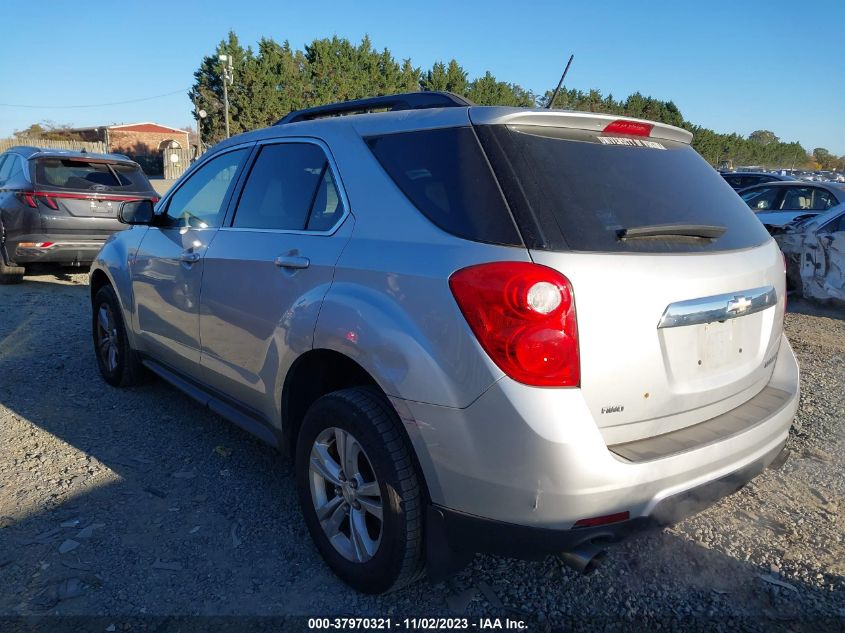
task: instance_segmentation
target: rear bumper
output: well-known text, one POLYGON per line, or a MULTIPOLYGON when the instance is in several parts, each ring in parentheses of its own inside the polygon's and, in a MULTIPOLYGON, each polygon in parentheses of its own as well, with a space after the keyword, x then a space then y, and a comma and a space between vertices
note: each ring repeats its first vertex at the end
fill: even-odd
POLYGON ((785 394, 775 409, 757 412, 755 422, 729 437, 647 461, 632 461, 610 451, 578 389, 535 389, 504 378, 466 409, 454 409, 405 401, 414 425, 410 432, 429 490, 432 502, 444 510, 503 523, 544 530, 570 531, 578 520, 628 512, 631 519, 651 518, 663 511, 665 501, 758 465, 774 458, 786 440, 799 400, 798 367, 791 349, 784 336, 768 386, 785 394))
POLYGON ((88 265, 95 260, 97 255, 105 242, 108 236, 93 236, 77 235, 69 236, 44 233, 19 236, 6 242, 5 249, 9 259, 16 264, 50 263, 76 265, 88 265))
POLYGON ((435 505, 430 508, 428 515, 429 529, 440 542, 431 544, 459 559, 465 554, 479 552, 525 559, 540 559, 550 554, 572 551, 587 544, 613 543, 644 529, 672 524, 696 513, 738 490, 778 459, 778 467, 789 454, 782 449, 785 440, 772 450, 739 469, 717 479, 663 499, 652 509, 651 514, 602 526, 557 530, 540 528, 496 521, 462 513, 435 505))

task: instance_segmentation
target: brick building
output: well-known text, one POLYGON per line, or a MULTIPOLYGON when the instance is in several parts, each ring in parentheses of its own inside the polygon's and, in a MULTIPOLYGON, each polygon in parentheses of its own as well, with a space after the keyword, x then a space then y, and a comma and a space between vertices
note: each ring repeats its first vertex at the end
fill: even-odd
POLYGON ((150 122, 113 125, 96 127, 78 128, 71 130, 80 136, 83 141, 101 141, 105 143, 108 152, 127 154, 134 157, 145 156, 159 156, 162 150, 171 147, 185 149, 189 149, 189 142, 188 131, 150 122))
POLYGON ((117 124, 96 127, 76 128, 72 130, 82 141, 100 141, 105 144, 107 152, 123 154, 138 162, 148 175, 162 174, 164 170, 163 157, 163 150, 170 148, 186 150, 190 150, 189 133, 185 130, 150 122, 129 124, 117 124))

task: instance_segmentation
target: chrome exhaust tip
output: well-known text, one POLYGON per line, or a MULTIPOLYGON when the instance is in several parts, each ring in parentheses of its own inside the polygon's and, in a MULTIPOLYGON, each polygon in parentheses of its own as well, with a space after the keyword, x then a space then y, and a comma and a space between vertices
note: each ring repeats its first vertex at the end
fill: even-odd
POLYGON ((572 569, 585 575, 592 573, 600 565, 606 554, 606 550, 603 546, 587 543, 580 546, 573 551, 560 553, 559 556, 563 563, 572 569))

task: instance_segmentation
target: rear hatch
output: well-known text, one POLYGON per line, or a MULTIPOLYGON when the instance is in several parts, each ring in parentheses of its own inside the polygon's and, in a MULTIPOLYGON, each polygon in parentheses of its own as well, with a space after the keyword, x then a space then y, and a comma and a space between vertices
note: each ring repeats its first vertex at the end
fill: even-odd
POLYGON ((535 262, 557 269, 572 282, 576 307, 581 365, 581 391, 608 444, 625 442, 670 432, 715 417, 744 403, 763 389, 771 376, 782 333, 784 270, 780 252, 760 222, 724 180, 689 146, 690 134, 677 128, 581 113, 514 113, 505 115, 471 109, 476 129, 535 262))
POLYGON ((117 222, 117 214, 121 203, 128 200, 147 199, 157 200, 157 195, 139 165, 131 161, 79 156, 46 156, 33 159, 33 180, 35 188, 34 199, 41 211, 43 228, 48 231, 87 232, 111 232, 125 227, 117 222))

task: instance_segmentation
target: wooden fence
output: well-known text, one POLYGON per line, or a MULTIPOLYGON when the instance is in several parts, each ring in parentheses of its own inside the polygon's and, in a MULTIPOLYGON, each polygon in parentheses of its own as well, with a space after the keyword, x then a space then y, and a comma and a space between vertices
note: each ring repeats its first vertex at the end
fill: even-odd
POLYGON ((162 151, 163 174, 165 179, 178 179, 190 165, 194 158, 194 151, 191 149, 177 148, 167 148, 162 151))
POLYGON ((95 153, 105 153, 106 150, 104 142, 88 142, 71 140, 67 141, 61 140, 52 140, 28 138, 8 138, 6 139, 0 139, 0 152, 3 152, 14 146, 31 146, 54 149, 61 149, 78 151, 83 149, 88 152, 95 153))
MULTIPOLYGON (((167 148, 156 154, 129 157, 141 164, 143 170, 149 175, 162 173, 165 179, 178 179, 195 158, 193 149, 167 148)), ((53 149, 82 150, 93 153, 106 153, 106 148, 104 142, 65 141, 24 138, 0 139, 0 154, 13 146, 33 146, 53 149)))

